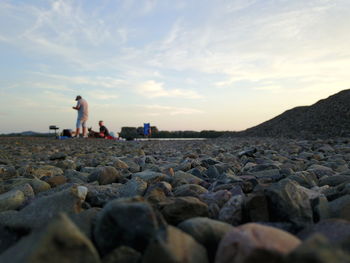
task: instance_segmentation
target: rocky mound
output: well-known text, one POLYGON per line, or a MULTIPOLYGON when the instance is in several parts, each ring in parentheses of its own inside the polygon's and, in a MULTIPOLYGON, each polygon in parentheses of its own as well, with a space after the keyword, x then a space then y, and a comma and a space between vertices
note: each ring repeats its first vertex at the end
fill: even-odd
POLYGON ((247 136, 270 137, 310 138, 317 137, 327 137, 350 136, 350 124, 349 120, 350 114, 350 90, 344 90, 325 99, 321 100, 310 106, 297 107, 287 111, 268 121, 239 133, 237 135, 247 136))

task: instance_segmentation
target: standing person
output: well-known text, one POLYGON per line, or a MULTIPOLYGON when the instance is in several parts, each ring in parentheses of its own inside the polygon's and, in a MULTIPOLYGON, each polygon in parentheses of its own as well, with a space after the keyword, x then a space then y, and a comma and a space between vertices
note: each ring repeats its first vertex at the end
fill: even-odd
POLYGON ((110 136, 108 129, 104 126, 104 124, 102 120, 100 120, 98 124, 99 124, 100 128, 100 136, 101 138, 105 138, 109 136, 110 136))
POLYGON ((83 132, 83 138, 87 138, 87 131, 86 122, 88 119, 88 104, 86 100, 84 99, 79 95, 78 95, 75 100, 77 101, 77 105, 75 107, 71 107, 74 109, 78 111, 78 115, 76 125, 76 130, 75 137, 79 137, 80 130, 80 126, 82 126, 83 132))

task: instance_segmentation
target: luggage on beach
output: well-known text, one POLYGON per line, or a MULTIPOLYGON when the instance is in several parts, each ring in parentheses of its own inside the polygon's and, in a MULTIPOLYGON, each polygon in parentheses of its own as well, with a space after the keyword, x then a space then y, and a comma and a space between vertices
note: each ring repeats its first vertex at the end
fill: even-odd
POLYGON ((151 130, 150 123, 144 123, 144 131, 143 131, 145 136, 149 136, 151 132, 151 130))
POLYGON ((63 132, 62 136, 63 135, 65 137, 72 137, 72 131, 69 129, 64 129, 63 132))

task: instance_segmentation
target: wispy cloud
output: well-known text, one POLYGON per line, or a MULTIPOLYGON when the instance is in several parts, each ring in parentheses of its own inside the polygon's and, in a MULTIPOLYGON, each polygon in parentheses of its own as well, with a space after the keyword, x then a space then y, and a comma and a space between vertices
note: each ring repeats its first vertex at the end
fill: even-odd
POLYGON ((169 115, 173 116, 176 115, 187 115, 200 114, 205 113, 201 110, 192 108, 182 107, 177 107, 158 105, 147 105, 145 106, 142 107, 144 108, 152 111, 147 113, 152 116, 169 115))
POLYGON ((229 13, 233 13, 238 11, 242 11, 240 10, 250 7, 258 1, 256 0, 238 0, 234 1, 228 1, 226 8, 226 11, 229 13))
POLYGON ((144 6, 144 7, 142 11, 145 13, 150 13, 156 6, 158 1, 156 0, 145 0, 144 2, 143 0, 144 6))
POLYGON ((283 89, 279 86, 257 86, 259 87, 255 87, 252 89, 259 91, 280 91, 283 89))
POLYGON ((143 83, 138 86, 137 91, 140 95, 150 98, 167 97, 177 97, 189 99, 198 99, 203 97, 196 92, 191 90, 177 89, 165 89, 164 87, 164 83, 153 81, 155 80, 150 80, 143 83))
POLYGON ((89 90, 86 95, 93 99, 102 100, 104 101, 109 100, 114 100, 118 98, 119 97, 115 92, 111 92, 99 90, 89 90))
POLYGON ((35 72, 35 74, 41 75, 45 77, 51 78, 60 81, 67 82, 75 84, 93 86, 107 88, 118 88, 122 85, 124 85, 128 82, 122 79, 105 76, 98 76, 94 77, 86 76, 69 76, 53 74, 42 73, 40 72, 35 72))
POLYGON ((74 91, 73 89, 69 88, 64 85, 60 84, 55 84, 42 82, 38 82, 30 83, 31 82, 22 84, 22 86, 27 86, 40 89, 49 90, 66 91, 74 91))

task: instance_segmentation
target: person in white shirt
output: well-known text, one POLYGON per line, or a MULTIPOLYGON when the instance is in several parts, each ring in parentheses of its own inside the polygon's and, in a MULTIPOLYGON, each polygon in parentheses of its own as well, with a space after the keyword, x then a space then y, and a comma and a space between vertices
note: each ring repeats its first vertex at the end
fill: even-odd
POLYGON ((78 111, 78 115, 76 125, 76 130, 75 137, 79 137, 80 130, 80 126, 82 127, 83 133, 83 137, 86 138, 87 138, 87 130, 86 123, 88 119, 88 104, 86 100, 84 99, 79 95, 78 95, 75 100, 77 101, 77 105, 75 107, 71 107, 74 109, 78 111))

